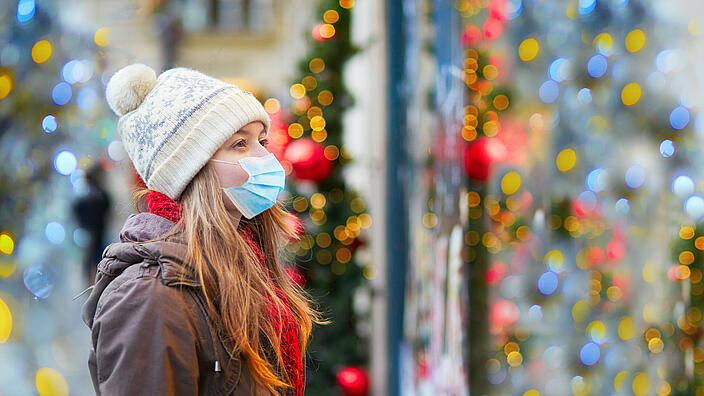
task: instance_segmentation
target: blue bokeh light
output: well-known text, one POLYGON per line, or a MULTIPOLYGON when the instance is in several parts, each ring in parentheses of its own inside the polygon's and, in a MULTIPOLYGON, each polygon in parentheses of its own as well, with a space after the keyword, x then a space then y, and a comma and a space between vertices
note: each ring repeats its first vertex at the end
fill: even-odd
POLYGON ((69 151, 60 151, 56 156, 54 160, 54 167, 59 174, 65 175, 69 175, 76 169, 77 165, 77 160, 76 155, 69 151))
POLYGON ((65 82, 59 82, 52 90, 52 99, 56 105, 65 105, 70 101, 72 96, 72 92, 71 85, 65 82))
POLYGON ((589 173, 586 178, 585 183, 587 188, 594 192, 599 192, 605 190, 607 186, 608 176, 608 172, 601 168, 596 168, 589 173))
POLYGON ((669 121, 673 129, 680 130, 685 128, 688 124, 690 119, 690 115, 688 109, 682 106, 679 106, 673 110, 670 114, 669 121))
POLYGON ((692 195, 685 201, 684 206, 684 210, 687 215, 693 220, 697 221, 701 220, 704 215, 704 200, 701 196, 697 195, 692 195))
POLYGON ((509 20, 514 19, 520 15, 523 9, 522 0, 507 0, 504 10, 505 12, 505 17, 509 20))
POLYGON ((583 364, 587 366, 591 366, 597 363, 600 357, 600 350, 599 345, 593 342, 589 342, 582 347, 580 351, 580 359, 583 364))
POLYGON ((596 5, 596 0, 579 0, 578 5, 578 10, 580 15, 586 15, 590 13, 595 9, 596 5))
POLYGON ((630 209, 630 205, 628 199, 624 198, 620 198, 616 203, 615 205, 615 209, 617 213, 624 215, 629 213, 630 209))
POLYGON ((625 177, 625 181, 627 186, 633 189, 637 188, 643 185, 646 175, 645 169, 639 165, 632 165, 626 172, 625 177))
POLYGON ((675 177, 672 183, 671 187, 671 191, 677 196, 681 198, 689 196, 694 193, 695 185, 693 180, 689 176, 685 175, 680 175, 675 177))
POLYGON ((57 128, 57 123, 56 118, 54 115, 48 114, 50 115, 45 116, 42 122, 42 127, 45 133, 50 134, 54 132, 57 128))
POLYGON ((35 14, 36 9, 36 5, 34 0, 20 0, 17 4, 17 22, 22 23, 27 22, 32 19, 35 14))
POLYGON ((599 54, 592 57, 588 62, 587 67, 587 71, 590 76, 594 78, 598 78, 602 76, 606 73, 608 66, 607 58, 599 54))
POLYGON ((591 91, 590 89, 585 87, 585 88, 580 89, 577 96, 580 103, 584 104, 588 104, 592 102, 592 96, 591 91))
POLYGON ((550 103, 554 102, 557 98, 559 94, 559 88, 558 83, 552 80, 548 80, 541 85, 539 89, 539 96, 542 102, 546 103, 550 103))
POLYGON ((538 281, 538 288, 541 294, 545 295, 549 295, 553 293, 557 289, 558 285, 558 275, 551 271, 548 271, 541 275, 538 281))
POLYGON ((557 58, 552 62, 548 68, 548 77, 555 81, 560 82, 569 79, 570 63, 566 58, 557 58))
POLYGON ((65 239, 65 230, 63 226, 59 223, 55 221, 52 221, 47 224, 45 228, 45 235, 48 241, 52 243, 57 245, 62 243, 65 239))
POLYGON ((660 145, 660 151, 661 155, 665 158, 668 158, 675 154, 675 150, 674 143, 670 140, 669 139, 665 139, 660 145))

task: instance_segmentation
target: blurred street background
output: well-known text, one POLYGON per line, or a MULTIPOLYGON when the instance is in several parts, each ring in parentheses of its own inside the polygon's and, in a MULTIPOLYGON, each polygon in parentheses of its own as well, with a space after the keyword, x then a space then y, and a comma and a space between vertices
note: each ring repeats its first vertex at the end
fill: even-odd
POLYGON ((315 328, 307 360, 307 395, 383 396, 478 395, 558 396, 571 395, 704 395, 704 1, 688 0, 0 0, 0 290, 0 395, 94 395, 87 364, 91 338, 80 311, 104 248, 117 240, 122 223, 135 209, 130 197, 137 178, 116 132, 116 118, 105 102, 105 86, 114 72, 131 63, 145 63, 158 72, 174 67, 190 67, 254 92, 271 116, 270 148, 287 170, 287 189, 280 197, 303 224, 302 241, 285 246, 295 257, 285 270, 313 294, 334 324, 315 328))

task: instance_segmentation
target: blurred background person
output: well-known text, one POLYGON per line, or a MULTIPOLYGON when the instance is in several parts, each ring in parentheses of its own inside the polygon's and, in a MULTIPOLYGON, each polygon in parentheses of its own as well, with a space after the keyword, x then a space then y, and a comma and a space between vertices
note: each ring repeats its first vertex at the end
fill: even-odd
POLYGON ((80 196, 74 201, 72 209, 79 226, 87 232, 88 239, 88 243, 84 250, 83 261, 83 272, 89 284, 93 282, 97 265, 101 259, 104 248, 107 244, 105 238, 105 232, 111 207, 111 198, 104 185, 105 172, 99 163, 92 166, 85 175, 86 187, 85 195, 80 196))

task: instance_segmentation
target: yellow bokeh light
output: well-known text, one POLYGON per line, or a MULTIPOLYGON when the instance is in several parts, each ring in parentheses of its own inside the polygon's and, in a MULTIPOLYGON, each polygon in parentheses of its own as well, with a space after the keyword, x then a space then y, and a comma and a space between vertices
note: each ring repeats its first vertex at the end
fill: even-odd
POLYGON ((508 364, 512 367, 516 367, 521 365, 523 361, 523 358, 520 352, 515 351, 508 353, 507 360, 508 364))
POLYGON ((647 394, 651 388, 651 384, 647 374, 643 373, 638 373, 635 377, 632 383, 632 389, 635 395, 639 396, 647 394))
POLYGON ((340 152, 337 146, 333 145, 327 145, 324 150, 324 154, 325 158, 331 161, 332 161, 336 160, 339 156, 340 152))
POLYGON ((9 75, 2 73, 4 74, 0 74, 0 100, 3 99, 9 95, 13 88, 13 84, 12 79, 9 75))
POLYGON ((695 247, 700 250, 704 250, 704 237, 699 237, 695 239, 695 247))
POLYGON ((10 235, 6 233, 2 233, 1 235, 0 233, 0 253, 7 255, 11 255, 14 250, 14 241, 10 235))
POLYGON ((572 169, 576 165, 577 161, 577 157, 575 152, 572 148, 568 148, 561 151, 558 155, 556 159, 556 164, 558 169, 562 172, 566 172, 572 169))
POLYGON ((288 132, 289 136, 295 139, 299 138, 302 136, 303 132, 303 126, 298 123, 292 123, 294 124, 290 124, 288 128, 288 132))
POLYGON ((312 73, 316 73, 316 74, 321 72, 325 69, 325 65, 324 61, 320 58, 313 58, 309 63, 309 68, 312 73))
POLYGON ((96 45, 103 47, 107 46, 110 42, 110 38, 109 29, 110 28, 104 27, 97 29, 94 35, 94 41, 96 45))
POLYGON ((314 116, 310 121, 311 128, 315 131, 320 131, 324 129, 326 125, 326 123, 325 119, 321 116, 314 116))
POLYGON ((694 254, 690 251, 684 251, 680 253, 679 258, 679 262, 684 265, 689 265, 693 263, 694 261, 694 254))
POLYGON ((35 381, 38 392, 41 396, 68 396, 69 391, 67 382, 61 373, 54 369, 45 367, 38 370, 36 376, 35 381))
POLYGON ((501 183, 501 188, 504 193, 508 195, 514 194, 520 188, 521 184, 521 176, 517 172, 513 171, 508 173, 502 178, 501 183))
POLYGON ((322 24, 319 31, 321 36, 322 37, 327 39, 333 37, 335 34, 335 29, 333 25, 329 24, 322 24))
POLYGON ((51 57, 52 51, 52 45, 46 40, 41 40, 34 45, 31 52, 32 58, 36 63, 40 64, 45 62, 51 57))
POLYGON ((329 24, 336 23, 339 19, 339 15, 337 11, 333 10, 327 10, 323 16, 323 20, 327 23, 331 23, 329 24))
POLYGON ((527 62, 531 61, 538 55, 539 51, 539 43, 533 38, 528 38, 523 41, 519 46, 519 56, 522 61, 527 62))
POLYGON ((523 393, 523 396, 540 396, 540 394, 538 390, 532 389, 523 393))
POLYGON ((573 305, 572 311, 572 315, 574 322, 579 323, 585 321, 591 312, 591 305, 588 301, 584 300, 580 300, 573 305))
POLYGON ((306 90, 305 86, 303 84, 297 83, 293 84, 290 88, 290 95, 295 99, 299 99, 305 96, 306 90))
POLYGON ((636 52, 642 49, 646 41, 646 37, 644 31, 637 29, 630 32, 627 36, 625 40, 625 44, 626 48, 629 52, 636 52))
POLYGON ((671 388, 670 384, 667 382, 662 382, 658 385, 657 390, 657 394, 660 396, 666 396, 670 394, 672 389, 671 388))
POLYGON ((274 114, 279 112, 281 107, 279 101, 275 98, 270 98, 265 101, 264 106, 265 110, 270 114, 274 114))
POLYGON ((326 203, 326 199, 324 195, 320 193, 315 193, 311 196, 310 201, 311 205, 313 208, 320 209, 324 207, 326 203))
POLYGON ((586 331, 586 335, 590 337, 593 341, 598 342, 602 341, 604 339, 606 332, 606 328, 603 322, 599 321, 593 321, 587 326, 586 331))
POLYGON ((650 339, 648 343, 648 349, 653 353, 661 353, 664 348, 664 344, 662 340, 658 337, 657 337, 650 339))
POLYGON ((339 0, 339 3, 340 7, 347 9, 353 8, 355 4, 355 0, 339 0))
POLYGON ((509 98, 505 95, 501 94, 496 96, 493 100, 493 106, 498 110, 504 110, 508 107, 509 103, 509 98))
POLYGON ((627 382, 630 372, 625 370, 620 372, 615 376, 614 381, 614 388, 616 392, 622 392, 625 390, 625 386, 627 382))
POLYGON ((17 267, 17 262, 16 260, 6 259, 0 259, 0 278, 7 278, 11 276, 16 271, 17 267))
POLYGON ((641 87, 636 83, 628 83, 623 89, 621 95, 622 102, 627 106, 631 106, 635 104, 640 100, 641 96, 641 87))
POLYGON ((595 37, 592 44, 594 48, 596 48, 601 54, 606 54, 612 50, 613 44, 613 40, 610 34, 606 33, 601 33, 595 37))
POLYGON ((691 226, 684 226, 680 228, 679 234, 680 238, 687 240, 692 238, 694 235, 694 228, 691 226))
POLYGON ((5 343, 9 338, 12 331, 12 323, 13 325, 12 315, 8 305, 0 297, 0 343, 5 343))
POLYGON ((323 106, 327 106, 330 105, 333 101, 333 96, 330 90, 323 90, 318 94, 317 99, 319 104, 323 106))

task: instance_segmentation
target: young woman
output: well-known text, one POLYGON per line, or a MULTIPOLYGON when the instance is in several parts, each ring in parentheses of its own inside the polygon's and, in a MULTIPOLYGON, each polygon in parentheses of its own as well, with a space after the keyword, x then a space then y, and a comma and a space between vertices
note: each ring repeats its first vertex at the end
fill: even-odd
POLYGON ((293 215, 285 211, 275 199, 284 188, 285 172, 274 156, 265 149, 270 119, 261 104, 250 93, 189 68, 173 68, 158 75, 146 65, 132 64, 115 73, 106 87, 107 104, 119 115, 118 133, 143 186, 134 193, 138 212, 129 216, 120 233, 120 241, 109 245, 103 253, 92 292, 83 307, 83 319, 92 331, 92 347, 88 363, 96 392, 101 395, 303 395, 305 380, 304 356, 313 323, 323 323, 308 294, 285 276, 279 255, 281 246, 298 237, 293 215), (139 212, 140 203, 145 200, 150 212, 139 212))

